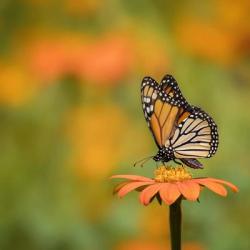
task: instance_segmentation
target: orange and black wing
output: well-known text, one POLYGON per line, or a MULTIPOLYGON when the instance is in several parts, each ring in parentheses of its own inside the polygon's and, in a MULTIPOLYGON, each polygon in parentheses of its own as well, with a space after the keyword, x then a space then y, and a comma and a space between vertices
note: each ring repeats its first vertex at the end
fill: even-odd
POLYGON ((150 77, 145 77, 142 82, 141 89, 141 96, 143 109, 145 118, 157 144, 159 148, 168 146, 165 144, 170 141, 168 140, 173 134, 178 125, 179 124, 190 115, 191 108, 183 96, 179 88, 177 83, 174 78, 170 75, 166 75, 162 80, 160 84, 150 77))

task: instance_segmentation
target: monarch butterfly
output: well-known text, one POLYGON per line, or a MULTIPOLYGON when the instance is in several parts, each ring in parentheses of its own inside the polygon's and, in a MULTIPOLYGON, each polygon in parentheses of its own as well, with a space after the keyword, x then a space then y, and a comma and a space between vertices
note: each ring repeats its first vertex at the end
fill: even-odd
POLYGON ((203 168, 201 163, 196 158, 208 158, 215 154, 218 146, 218 134, 216 124, 210 116, 200 108, 190 105, 183 96, 175 79, 170 75, 165 75, 160 84, 150 77, 144 77, 141 84, 141 97, 143 110, 148 126, 152 133, 155 141, 159 149, 157 154, 152 158, 156 161, 169 162, 167 161, 173 160, 177 163, 176 159, 178 159, 188 166, 194 168, 203 168))

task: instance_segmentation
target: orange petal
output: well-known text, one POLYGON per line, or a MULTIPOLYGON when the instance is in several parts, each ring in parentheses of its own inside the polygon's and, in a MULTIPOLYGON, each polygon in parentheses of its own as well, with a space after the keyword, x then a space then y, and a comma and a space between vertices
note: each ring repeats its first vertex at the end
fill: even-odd
POLYGON ((219 179, 211 178, 206 178, 208 179, 215 182, 226 185, 227 186, 232 189, 233 192, 239 192, 239 191, 238 187, 237 187, 231 183, 227 181, 219 179))
POLYGON ((210 180, 207 178, 203 178, 205 179, 193 179, 195 182, 205 186, 212 191, 222 196, 226 196, 227 195, 227 191, 224 186, 220 184, 210 180))
POLYGON ((118 184, 114 187, 113 194, 115 194, 124 186, 133 181, 125 181, 123 182, 122 182, 118 184))
POLYGON ((151 185, 147 187, 141 192, 140 197, 140 202, 144 205, 148 205, 152 197, 159 191, 161 184, 162 183, 158 183, 151 185))
POLYGON ((176 184, 170 183, 164 183, 160 186, 160 190, 159 192, 162 199, 166 204, 170 205, 175 202, 180 195, 182 193, 180 193, 178 188, 176 184))
POLYGON ((181 193, 187 200, 196 201, 198 199, 200 192, 200 187, 198 183, 188 180, 187 181, 179 182, 177 182, 178 188, 181 193))
POLYGON ((131 175, 114 175, 110 177, 111 179, 118 178, 122 178, 131 180, 136 181, 147 181, 147 182, 149 181, 154 182, 154 180, 143 176, 131 175))
POLYGON ((145 185, 149 185, 153 183, 151 182, 140 182, 142 181, 138 182, 137 181, 135 182, 131 182, 126 185, 125 185, 118 191, 118 195, 120 198, 124 196, 129 192, 137 188, 145 185))

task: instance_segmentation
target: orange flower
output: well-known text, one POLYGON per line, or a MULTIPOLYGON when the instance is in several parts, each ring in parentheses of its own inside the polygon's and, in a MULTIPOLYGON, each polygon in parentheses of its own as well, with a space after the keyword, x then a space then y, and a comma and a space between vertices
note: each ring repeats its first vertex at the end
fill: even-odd
POLYGON ((75 61, 75 70, 82 79, 100 85, 108 86, 112 85, 116 85, 119 80, 120 80, 130 72, 133 66, 134 58, 134 53, 132 43, 130 39, 124 34, 111 34, 102 38, 94 39, 86 46, 83 54, 79 54, 79 57, 76 56, 75 61))
POLYGON ((133 190, 140 190, 140 202, 144 205, 148 205, 153 199, 155 197, 169 205, 173 204, 177 199, 181 196, 188 200, 192 201, 196 201, 199 197, 202 187, 205 187, 214 192, 222 196, 227 196, 227 190, 223 185, 227 186, 232 189, 233 192, 238 192, 238 188, 231 183, 223 180, 212 178, 192 178, 191 174, 183 167, 175 167, 177 168, 161 166, 155 170, 155 178, 153 179, 141 176, 133 175, 115 175, 110 178, 123 178, 128 180, 121 183, 116 187, 114 192, 117 193, 120 198, 125 196, 128 193, 133 190))
POLYGON ((27 55, 29 58, 30 66, 31 70, 39 79, 52 82, 68 74, 75 76, 84 82, 95 83, 97 86, 102 85, 106 86, 115 85, 125 76, 130 72, 133 67, 134 59, 134 52, 131 40, 124 34, 120 34, 112 33, 108 35, 95 37, 89 36, 83 36, 76 33, 72 33, 68 34, 57 34, 56 38, 52 35, 48 34, 46 39, 40 39, 37 41, 32 41, 27 49, 27 55))
MULTIPOLYGON (((166 248, 165 244, 167 243, 163 242, 151 242, 150 240, 146 239, 133 239, 135 240, 130 240, 121 242, 113 249, 118 250, 125 250, 129 249, 136 250, 163 250, 168 249, 170 248, 166 248)), ((198 243, 196 242, 184 242, 183 249, 186 250, 204 250, 204 247, 198 243)))
POLYGON ((136 250, 163 250, 167 248, 161 243, 157 242, 157 243, 149 241, 150 240, 140 239, 130 240, 123 242, 119 243, 115 248, 115 250, 125 250, 129 249, 136 250))
POLYGON ((238 40, 236 36, 230 32, 210 23, 206 23, 199 19, 195 19, 186 17, 181 22, 177 22, 176 29, 176 34, 177 42, 181 45, 184 50, 197 56, 223 65, 229 65, 233 63, 239 59, 238 52, 238 40), (196 34, 191 36, 190 34, 196 34))

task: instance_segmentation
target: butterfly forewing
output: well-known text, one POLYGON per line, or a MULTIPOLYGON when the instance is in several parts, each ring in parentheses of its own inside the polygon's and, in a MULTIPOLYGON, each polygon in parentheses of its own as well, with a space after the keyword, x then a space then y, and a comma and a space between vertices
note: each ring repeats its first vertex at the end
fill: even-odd
POLYGON ((141 98, 144 115, 148 125, 151 131, 158 146, 159 148, 161 145, 161 131, 159 122, 158 117, 159 112, 160 114, 161 107, 162 107, 160 103, 156 103, 156 100, 159 95, 159 85, 150 77, 145 77, 142 82, 141 87, 141 98))
POLYGON ((177 105, 179 104, 183 106, 187 106, 188 105, 180 90, 176 80, 170 75, 165 75, 161 81, 160 85, 163 92, 166 93, 171 103, 177 105))
POLYGON ((173 130, 179 121, 180 116, 186 117, 190 113, 184 112, 184 107, 187 107, 188 105, 181 93, 176 82, 173 81, 175 80, 168 75, 164 77, 160 85, 156 81, 149 77, 145 77, 142 82, 141 96, 144 115, 157 144, 160 147, 164 146, 166 142, 173 133, 173 130))

